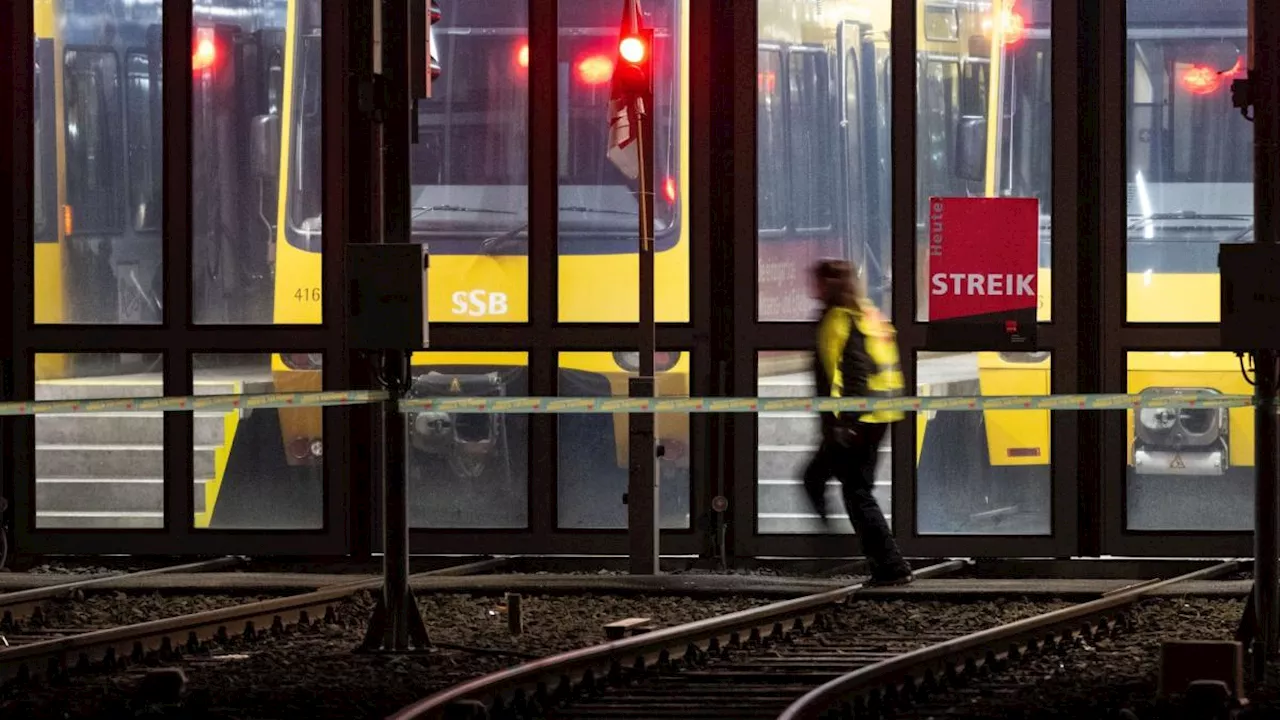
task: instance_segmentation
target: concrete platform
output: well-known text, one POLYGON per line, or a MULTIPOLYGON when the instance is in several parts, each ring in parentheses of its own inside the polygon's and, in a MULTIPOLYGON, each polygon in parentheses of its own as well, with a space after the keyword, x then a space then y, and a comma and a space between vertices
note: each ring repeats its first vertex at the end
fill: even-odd
MULTIPOLYGON (((493 594, 515 591, 531 594, 655 594, 701 596, 743 595, 770 598, 788 598, 844 587, 857 579, 818 579, 688 573, 644 577, 621 575, 545 574, 507 574, 455 577, 426 577, 414 579, 413 588, 421 593, 442 592, 493 594)), ((1138 580, 1096 579, 924 579, 903 587, 865 589, 859 596, 878 599, 963 599, 1017 596, 1047 598, 1086 599, 1136 584, 1138 580)), ((241 592, 250 593, 285 593, 304 592, 329 585, 377 577, 372 575, 288 573, 174 573, 112 582, 97 586, 96 590, 185 593, 241 592)), ((1252 581, 1192 581, 1155 592, 1152 596, 1245 597, 1252 589, 1252 581)), ((0 574, 0 593, 35 587, 47 587, 91 576, 8 574, 0 574)))

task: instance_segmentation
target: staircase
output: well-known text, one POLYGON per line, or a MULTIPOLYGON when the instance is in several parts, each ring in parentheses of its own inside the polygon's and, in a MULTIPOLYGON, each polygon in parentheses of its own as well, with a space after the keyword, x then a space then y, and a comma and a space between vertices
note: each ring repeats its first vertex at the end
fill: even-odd
MULTIPOLYGON (((758 420, 757 483, 757 520, 759 534, 818 533, 826 532, 824 525, 810 504, 801 480, 804 469, 816 448, 819 436, 819 420, 814 412, 790 412, 760 413, 758 420)), ((927 356, 922 354, 919 366, 916 395, 941 395, 978 394, 976 358, 973 354, 927 356)), ((812 397, 815 391, 811 373, 801 372, 762 377, 758 383, 758 395, 762 397, 812 397)), ((892 526, 892 494, 891 437, 886 437, 882 444, 873 494, 892 526)), ((830 479, 826 491, 827 510, 836 532, 853 533, 852 526, 845 511, 839 481, 830 479)))
MULTIPOLYGON (((40 529, 76 528, 85 529, 131 529, 163 527, 164 491, 164 417, 162 412, 51 414, 36 417, 36 527, 40 529)), ((236 413, 194 412, 194 513, 207 524, 209 504, 227 457, 236 413)), ((159 375, 39 381, 36 388, 36 400, 83 400, 128 397, 161 397, 163 383, 159 375)), ((231 394, 256 391, 244 389, 249 383, 230 381, 196 381, 195 392, 200 395, 231 394)))

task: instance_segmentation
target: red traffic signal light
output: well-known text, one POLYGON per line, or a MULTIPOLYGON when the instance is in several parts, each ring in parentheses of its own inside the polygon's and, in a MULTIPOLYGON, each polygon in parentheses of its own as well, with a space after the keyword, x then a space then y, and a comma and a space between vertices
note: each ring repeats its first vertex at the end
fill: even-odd
POLYGON ((652 46, 653 34, 652 30, 642 30, 636 33, 623 35, 619 40, 618 49, 619 62, 614 71, 614 81, 617 91, 623 94, 633 96, 646 96, 652 92, 652 46))
POLYGON ((624 61, 631 64, 642 64, 648 55, 648 45, 645 38, 638 36, 628 36, 621 38, 619 45, 619 54, 624 61))

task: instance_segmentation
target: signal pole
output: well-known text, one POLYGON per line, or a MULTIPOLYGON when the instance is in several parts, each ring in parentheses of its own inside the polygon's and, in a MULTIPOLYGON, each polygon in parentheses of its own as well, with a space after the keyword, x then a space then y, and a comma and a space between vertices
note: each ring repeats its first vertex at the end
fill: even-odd
MULTIPOLYGON (((1277 420, 1276 397, 1280 359, 1274 350, 1260 348, 1255 354, 1256 405, 1255 414, 1256 479, 1254 601, 1257 633, 1253 645, 1255 681, 1263 680, 1270 661, 1276 657, 1280 636, 1277 601, 1280 530, 1280 497, 1278 493, 1277 420)), ((1280 241, 1280 186, 1274 180, 1280 176, 1280 19, 1275 12, 1255 12, 1258 0, 1249 0, 1251 54, 1248 84, 1254 119, 1254 167, 1255 243, 1275 243, 1280 241)))
MULTIPOLYGON (((655 355, 656 351, 654 218, 654 181, 652 104, 654 100, 653 79, 650 72, 645 72, 636 94, 628 106, 628 120, 636 130, 636 148, 638 159, 639 248, 639 301, 638 334, 639 366, 638 376, 630 380, 629 397, 656 397, 655 355)), ((652 413, 629 415, 628 530, 631 574, 653 575, 659 573, 659 449, 656 443, 656 416, 652 413)), ((623 59, 652 69, 653 30, 640 30, 634 35, 621 38, 619 49, 623 59)))

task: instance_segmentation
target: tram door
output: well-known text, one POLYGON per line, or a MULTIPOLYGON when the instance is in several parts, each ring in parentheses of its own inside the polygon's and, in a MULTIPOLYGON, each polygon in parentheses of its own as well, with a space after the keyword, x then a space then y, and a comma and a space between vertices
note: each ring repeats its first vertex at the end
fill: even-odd
POLYGON ((837 42, 838 124, 837 134, 841 160, 840 175, 843 179, 841 186, 843 201, 844 253, 848 259, 865 269, 871 266, 869 237, 870 227, 867 216, 865 176, 865 148, 860 90, 862 38, 862 27, 857 23, 845 21, 838 28, 837 42))

